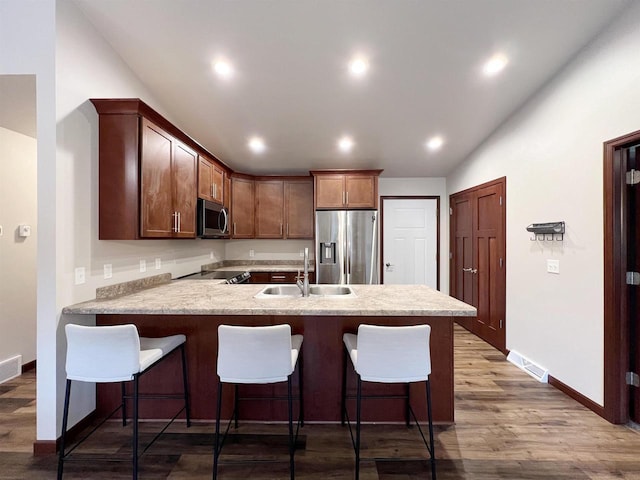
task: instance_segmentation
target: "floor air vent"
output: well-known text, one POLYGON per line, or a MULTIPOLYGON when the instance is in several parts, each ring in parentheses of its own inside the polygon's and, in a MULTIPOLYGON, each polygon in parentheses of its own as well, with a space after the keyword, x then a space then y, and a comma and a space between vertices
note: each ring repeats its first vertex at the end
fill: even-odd
POLYGON ((21 375, 22 361, 21 355, 18 355, 7 359, 0 362, 0 383, 3 383, 11 379, 21 375))
POLYGON ((548 371, 524 357, 520 354, 512 350, 507 356, 507 360, 539 381, 543 383, 548 383, 548 371))

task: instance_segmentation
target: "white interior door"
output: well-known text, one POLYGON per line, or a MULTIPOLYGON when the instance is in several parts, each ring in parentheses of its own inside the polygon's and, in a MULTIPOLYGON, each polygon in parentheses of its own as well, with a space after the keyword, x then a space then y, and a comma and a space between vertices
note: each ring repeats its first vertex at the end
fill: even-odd
POLYGON ((438 257, 437 239, 438 231, 438 199, 383 199, 383 284, 423 284, 437 289, 438 257))

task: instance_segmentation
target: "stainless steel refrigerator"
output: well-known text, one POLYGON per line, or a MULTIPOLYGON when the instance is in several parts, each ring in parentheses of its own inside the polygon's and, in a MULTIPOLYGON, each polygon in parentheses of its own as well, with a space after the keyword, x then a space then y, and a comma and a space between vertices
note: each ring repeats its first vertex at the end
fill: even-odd
POLYGON ((339 211, 316 211, 316 282, 320 284, 378 284, 377 247, 378 239, 377 226, 378 210, 341 210, 339 211))

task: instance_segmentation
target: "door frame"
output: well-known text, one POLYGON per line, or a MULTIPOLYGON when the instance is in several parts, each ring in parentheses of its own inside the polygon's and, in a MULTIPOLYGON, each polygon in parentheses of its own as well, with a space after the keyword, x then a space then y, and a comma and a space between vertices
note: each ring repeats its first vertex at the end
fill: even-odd
POLYGON ((625 374, 629 366, 629 356, 630 342, 627 306, 626 270, 627 244, 621 213, 624 207, 622 203, 622 189, 626 187, 622 165, 621 150, 640 142, 640 130, 605 142, 604 143, 604 300, 604 418, 613 423, 620 424, 629 422, 629 386, 626 385, 625 374))
POLYGON ((440 196, 380 196, 380 256, 379 260, 380 276, 380 283, 384 284, 384 204, 385 200, 436 200, 436 268, 437 290, 440 291, 441 284, 440 277, 440 264, 441 260, 440 253, 440 207, 441 201, 440 196))

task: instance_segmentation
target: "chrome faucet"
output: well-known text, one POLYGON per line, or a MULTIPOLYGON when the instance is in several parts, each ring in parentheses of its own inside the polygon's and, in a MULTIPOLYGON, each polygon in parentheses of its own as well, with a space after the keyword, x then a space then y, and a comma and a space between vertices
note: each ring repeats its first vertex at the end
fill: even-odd
POLYGON ((296 284, 300 288, 303 297, 309 297, 309 274, 308 270, 309 256, 309 249, 305 247, 304 252, 304 264, 303 281, 300 280, 300 274, 299 270, 296 284))

